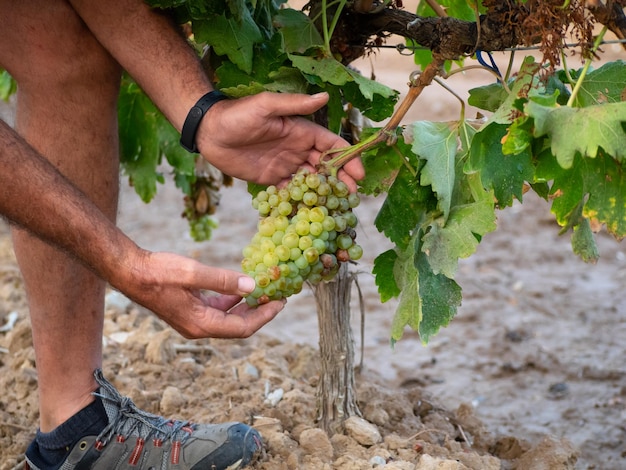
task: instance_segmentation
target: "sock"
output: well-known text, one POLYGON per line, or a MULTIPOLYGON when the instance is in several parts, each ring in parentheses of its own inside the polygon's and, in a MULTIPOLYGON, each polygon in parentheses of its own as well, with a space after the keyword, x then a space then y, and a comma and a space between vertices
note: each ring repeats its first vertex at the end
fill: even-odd
POLYGON ((97 435, 108 425, 108 417, 100 398, 96 397, 95 401, 88 405, 49 433, 42 433, 39 429, 34 440, 27 451, 27 455, 37 467, 44 469, 55 470, 60 467, 75 444, 84 436, 97 435))

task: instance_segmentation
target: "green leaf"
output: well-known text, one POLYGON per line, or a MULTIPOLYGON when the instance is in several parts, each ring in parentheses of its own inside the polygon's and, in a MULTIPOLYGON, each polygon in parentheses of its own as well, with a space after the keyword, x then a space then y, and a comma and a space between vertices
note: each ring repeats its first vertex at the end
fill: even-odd
POLYGON ((415 266, 415 243, 408 243, 404 250, 398 252, 398 257, 394 264, 393 273, 396 284, 401 291, 397 308, 392 321, 391 332, 391 338, 392 344, 400 340, 403 335, 404 329, 407 325, 416 331, 418 330, 422 317, 422 306, 419 294, 419 284, 418 271, 415 266))
POLYGON ((381 301, 384 303, 391 299, 396 297, 400 294, 400 290, 395 281, 393 273, 395 264, 398 256, 395 250, 391 249, 380 254, 375 258, 372 272, 375 277, 375 282, 377 286, 381 301))
MULTIPOLYGON (((477 2, 468 2, 468 0, 439 0, 436 2, 445 8, 447 14, 450 16, 468 21, 476 21, 476 14, 472 5, 477 2)), ((422 0, 418 6, 417 14, 421 16, 436 16, 436 14, 432 8, 428 4, 428 3, 422 0)), ((484 13, 485 11, 484 7, 480 6, 479 9, 479 13, 484 13)))
POLYGON ((501 106, 509 95, 502 85, 501 83, 495 83, 484 86, 475 88, 469 90, 468 104, 487 111, 494 112, 501 106))
POLYGON ((199 20, 193 24, 196 41, 200 43, 205 42, 213 47, 217 55, 225 55, 244 72, 250 74, 252 71, 254 43, 260 42, 263 38, 260 30, 248 11, 246 9, 240 22, 222 15, 218 15, 206 20, 199 20))
MULTIPOLYGON (((405 165, 415 165, 417 160, 410 150, 410 146, 404 143, 401 136, 394 146, 378 146, 371 150, 364 152, 361 157, 365 170, 365 178, 359 182, 359 191, 365 194, 377 196, 382 193, 387 192, 393 183, 401 167, 405 165)), ((365 139, 380 129, 369 128, 363 130, 362 139, 365 139)))
POLYGON ((0 98, 5 102, 9 100, 10 96, 14 94, 17 90, 17 84, 11 76, 6 70, 0 69, 0 98))
POLYGON ((429 264, 434 274, 442 274, 449 278, 453 278, 456 273, 459 259, 468 257, 475 252, 480 239, 486 234, 496 229, 496 220, 493 202, 488 199, 484 199, 475 203, 454 207, 445 223, 442 219, 437 219, 430 226, 430 230, 423 236, 421 250, 428 255, 429 264))
POLYGON ((597 158, 592 160, 586 159, 585 163, 587 168, 584 174, 585 180, 585 189, 589 193, 589 197, 583 209, 583 216, 595 224, 605 224, 608 232, 620 239, 626 236, 626 175, 623 162, 619 162, 604 152, 600 152, 597 158))
POLYGON ((389 239, 401 249, 406 249, 419 221, 431 210, 436 207, 437 200, 430 187, 421 186, 414 176, 406 167, 402 167, 398 173, 375 220, 375 225, 379 231, 384 233, 389 239))
POLYGON ((378 121, 390 116, 393 111, 393 106, 397 97, 397 92, 373 80, 367 79, 357 72, 348 68, 333 58, 327 57, 317 58, 292 54, 288 54, 293 66, 302 71, 310 83, 322 86, 326 83, 340 88, 344 94, 345 100, 357 107, 366 117, 378 121))
POLYGON ((539 181, 552 182, 550 193, 553 197, 551 209, 555 216, 559 225, 564 226, 568 225, 571 215, 576 208, 581 205, 586 192, 584 180, 585 164, 588 159, 584 159, 579 155, 575 158, 570 168, 563 169, 552 154, 548 148, 540 153, 537 158, 537 164, 535 174, 535 178, 539 181))
POLYGON ((420 175, 420 185, 425 186, 431 186, 433 191, 437 194, 439 208, 443 213, 445 219, 449 215, 453 190, 455 185, 455 161, 458 144, 458 134, 447 123, 422 121, 414 122, 408 129, 412 137, 412 151, 426 161, 420 175))
POLYGON ((535 121, 535 137, 547 135, 550 140, 550 146, 560 165, 564 168, 569 168, 572 164, 577 151, 585 157, 595 158, 600 148, 619 160, 623 160, 626 156, 626 147, 623 142, 626 137, 623 125, 626 120, 626 103, 610 103, 582 108, 559 107, 555 108, 544 106, 531 100, 526 104, 526 111, 535 121))
POLYGON ((466 166, 466 172, 479 172, 485 189, 493 189, 499 205, 503 207, 512 205, 514 197, 521 201, 523 200, 523 187, 525 181, 534 181, 534 169, 532 164, 530 148, 525 148, 517 155, 504 155, 501 142, 507 131, 507 126, 503 124, 490 123, 474 136, 470 152, 470 156, 466 166))
POLYGON ((300 70, 307 75, 318 77, 321 81, 337 86, 342 86, 354 79, 346 67, 333 58, 325 57, 318 59, 314 57, 291 54, 288 54, 289 58, 292 62, 293 66, 300 70))
POLYGON ((609 62, 598 69, 588 73, 583 82, 574 103, 575 107, 583 107, 606 103, 612 103, 624 101, 626 90, 626 63, 622 60, 609 62))
POLYGON ((291 9, 281 9, 274 17, 274 24, 282 36, 283 40, 283 48, 286 53, 303 53, 313 46, 318 46, 323 45, 323 39, 313 23, 303 12, 291 9))
POLYGON ((572 248, 574 253, 581 257, 585 262, 592 263, 596 263, 599 258, 598 248, 588 219, 580 217, 578 224, 573 227, 573 233, 571 239, 572 248))
POLYGON ((516 79, 511 88, 511 92, 501 105, 490 118, 489 122, 495 122, 501 124, 510 124, 519 114, 518 106, 516 102, 521 98, 525 98, 531 89, 539 87, 539 83, 537 75, 541 68, 540 64, 535 63, 534 58, 530 56, 525 58, 516 79))
POLYGON ((551 192, 553 199, 551 210, 555 215, 560 226, 576 226, 576 211, 579 205, 583 205, 582 216, 590 220, 593 226, 606 225, 607 231, 619 239, 626 236, 626 182, 626 177, 623 164, 602 151, 593 159, 576 156, 570 168, 564 170, 549 152, 545 151, 539 155, 536 176, 547 181, 552 180, 551 192))
POLYGON ((440 328, 448 325, 452 318, 456 315, 458 308, 461 304, 462 295, 460 286, 453 280, 441 274, 435 274, 430 265, 429 258, 421 251, 416 257, 415 264, 418 272, 419 286, 419 295, 421 299, 421 319, 418 330, 422 342, 426 344, 432 336, 438 332, 440 328))
POLYGON ((149 202, 156 193, 156 182, 163 182, 163 176, 156 170, 161 158, 161 154, 156 136, 158 110, 134 82, 122 87, 118 103, 118 116, 119 122, 121 158, 124 170, 128 174, 131 184, 144 202, 149 202))

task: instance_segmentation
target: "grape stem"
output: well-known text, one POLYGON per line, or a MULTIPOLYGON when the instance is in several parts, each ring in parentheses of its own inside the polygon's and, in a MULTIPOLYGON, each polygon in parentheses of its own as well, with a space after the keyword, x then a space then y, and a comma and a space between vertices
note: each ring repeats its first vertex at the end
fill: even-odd
POLYGON ((325 174, 335 175, 341 167, 365 151, 373 148, 384 142, 388 145, 392 145, 396 142, 397 136, 397 129, 405 116, 415 101, 420 95, 426 86, 430 85, 435 78, 440 72, 445 61, 438 57, 434 57, 433 61, 425 68, 423 72, 412 73, 407 94, 385 126, 372 135, 356 144, 344 148, 336 149, 332 149, 323 153, 321 157, 319 166, 325 174), (334 154, 339 154, 333 157, 334 154))

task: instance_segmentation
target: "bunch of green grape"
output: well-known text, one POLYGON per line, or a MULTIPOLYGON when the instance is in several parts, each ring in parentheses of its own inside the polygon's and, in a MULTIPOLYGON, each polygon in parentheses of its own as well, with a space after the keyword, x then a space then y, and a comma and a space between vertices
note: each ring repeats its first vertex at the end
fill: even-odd
POLYGON ((256 288, 246 299, 248 304, 254 306, 288 297, 301 291, 305 281, 313 284, 332 279, 339 270, 340 263, 360 259, 363 253, 361 246, 355 243, 357 218, 352 210, 360 203, 358 194, 349 192, 348 186, 337 178, 301 170, 291 180, 286 187, 279 189, 275 186, 270 186, 260 192, 253 198, 252 205, 259 213, 258 231, 243 251, 242 271, 255 279, 256 288))

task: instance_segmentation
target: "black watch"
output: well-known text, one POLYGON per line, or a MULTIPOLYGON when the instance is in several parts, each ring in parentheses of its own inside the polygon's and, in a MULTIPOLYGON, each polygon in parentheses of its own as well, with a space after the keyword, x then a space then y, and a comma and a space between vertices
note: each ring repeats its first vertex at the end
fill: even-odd
POLYGON ((186 118, 182 128, 180 142, 181 146, 186 150, 192 153, 198 153, 198 149, 196 145, 196 136, 198 128, 202 119, 210 108, 216 103, 222 100, 228 99, 228 96, 218 90, 214 90, 202 96, 194 106, 190 110, 186 118))

